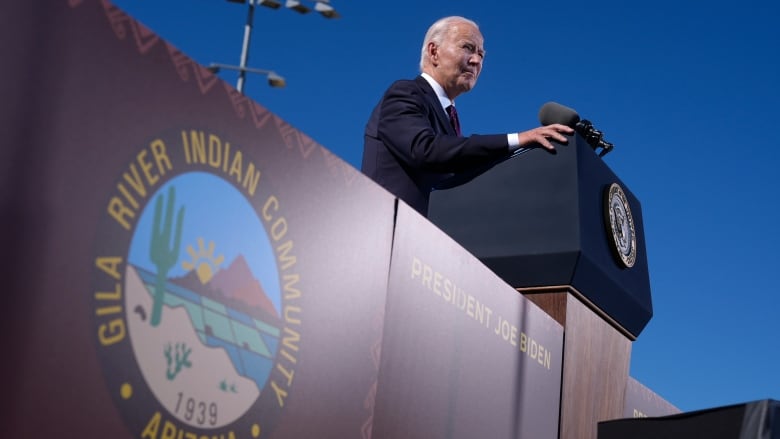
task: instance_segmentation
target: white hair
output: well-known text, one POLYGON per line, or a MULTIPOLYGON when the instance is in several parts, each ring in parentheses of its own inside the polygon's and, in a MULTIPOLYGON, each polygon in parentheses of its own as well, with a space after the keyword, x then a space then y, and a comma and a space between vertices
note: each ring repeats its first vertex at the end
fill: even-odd
POLYGON ((474 27, 478 29, 478 25, 472 20, 459 16, 449 16, 440 19, 431 25, 426 33, 422 46, 419 69, 423 71, 425 63, 428 58, 427 53, 427 47, 430 42, 432 42, 437 45, 441 45, 445 35, 456 23, 465 23, 473 25, 474 27))

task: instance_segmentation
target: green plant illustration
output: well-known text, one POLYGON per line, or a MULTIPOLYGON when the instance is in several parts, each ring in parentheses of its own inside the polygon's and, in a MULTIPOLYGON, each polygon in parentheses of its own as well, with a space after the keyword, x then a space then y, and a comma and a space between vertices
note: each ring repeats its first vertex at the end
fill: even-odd
POLYGON ((227 380, 223 379, 220 383, 219 387, 221 391, 226 392, 234 393, 238 393, 235 384, 228 384, 227 380))
POLYGON ((172 352, 173 350, 170 342, 166 345, 164 352, 167 362, 166 378, 172 382, 182 369, 184 367, 190 368, 192 364, 188 357, 192 351, 189 347, 188 349, 184 342, 175 344, 175 357, 172 352))
POLYGON ((169 187, 167 203, 164 214, 164 223, 161 228, 161 220, 163 216, 163 195, 158 196, 156 201, 150 246, 150 260, 155 264, 157 271, 150 324, 155 327, 161 322, 167 274, 178 260, 184 211, 184 205, 180 208, 177 215, 175 232, 172 224, 175 201, 175 190, 173 186, 169 187), (171 237, 173 237, 173 245, 171 246, 171 237))

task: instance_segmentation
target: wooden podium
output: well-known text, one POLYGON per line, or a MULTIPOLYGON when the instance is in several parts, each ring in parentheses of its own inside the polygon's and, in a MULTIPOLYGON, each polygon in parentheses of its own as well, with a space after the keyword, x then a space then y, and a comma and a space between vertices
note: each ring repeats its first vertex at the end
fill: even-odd
POLYGON ((528 298, 539 306, 563 326, 565 332, 561 389, 561 407, 559 431, 559 438, 596 438, 597 422, 623 417, 625 402, 624 394, 630 366, 631 340, 601 315, 585 297, 571 287, 540 288, 518 289, 528 298))
POLYGON ((558 145, 555 154, 537 149, 499 164, 483 175, 460 188, 432 193, 429 218, 507 282, 544 310, 564 327, 564 348, 559 435, 563 439, 596 438, 598 421, 623 417, 632 343, 653 315, 640 203, 579 135, 574 135, 567 145, 558 145))

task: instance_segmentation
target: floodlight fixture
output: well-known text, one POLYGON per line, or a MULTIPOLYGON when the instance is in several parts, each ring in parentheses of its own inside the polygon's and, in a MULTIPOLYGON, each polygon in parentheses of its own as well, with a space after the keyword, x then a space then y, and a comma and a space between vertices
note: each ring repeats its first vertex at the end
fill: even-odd
POLYGON ((323 16, 330 19, 335 18, 339 18, 340 16, 336 10, 331 6, 327 0, 322 0, 320 1, 316 1, 315 6, 315 11, 319 12, 323 16))
POLYGON ((286 86, 286 80, 281 76, 270 70, 267 74, 267 78, 268 82, 271 87, 282 88, 286 86))
MULTIPOLYGON (((268 7, 272 9, 277 9, 281 7, 281 3, 277 0, 258 0, 258 4, 262 6, 268 7)), ((232 0, 227 0, 230 1, 232 0)))
MULTIPOLYGON (((286 79, 275 72, 276 71, 248 67, 236 66, 216 63, 212 63, 206 68, 211 72, 216 74, 221 70, 233 70, 238 71, 242 76, 246 73, 252 73, 266 75, 268 83, 271 87, 278 88, 282 88, 286 86, 286 79)), ((243 80, 237 86, 238 91, 243 94, 243 80)))
POLYGON ((286 7, 302 14, 310 13, 311 9, 303 4, 302 4, 300 0, 287 0, 286 3, 286 7))

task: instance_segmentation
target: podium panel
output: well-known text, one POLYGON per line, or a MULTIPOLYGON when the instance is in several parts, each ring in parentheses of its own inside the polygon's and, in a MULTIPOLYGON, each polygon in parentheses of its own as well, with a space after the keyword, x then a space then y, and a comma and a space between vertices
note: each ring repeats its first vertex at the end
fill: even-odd
POLYGON ((598 439, 655 439, 659 438, 674 439, 702 438, 715 439, 780 439, 780 402, 773 400, 762 400, 753 402, 703 410, 662 417, 654 417, 631 419, 624 419, 602 422, 598 426, 598 439))
POLYGON ((637 418, 666 416, 680 413, 679 409, 645 386, 630 376, 626 384, 623 418, 637 418))
POLYGON ((558 323, 530 301, 515 291, 460 246, 411 208, 399 201, 388 289, 380 371, 373 431, 373 438, 457 438, 558 439, 561 375, 563 360, 563 329, 558 323))
POLYGON ((563 365, 561 391, 560 439, 595 439, 597 422, 620 417, 623 411, 631 348, 630 340, 585 304, 568 289, 564 288, 557 291, 548 290, 531 294, 524 290, 526 297, 538 305, 564 327, 563 365))
POLYGON ((471 252, 514 288, 570 286, 579 291, 632 337, 636 338, 652 316, 652 306, 640 202, 578 134, 569 139, 569 145, 558 145, 554 154, 539 148, 505 161, 467 184, 451 189, 432 192, 428 217, 444 231, 471 252), (610 220, 610 211, 614 213, 616 200, 619 221, 610 220), (618 186, 620 197, 615 197, 611 189, 618 186), (617 239, 611 229, 618 225, 617 239))

